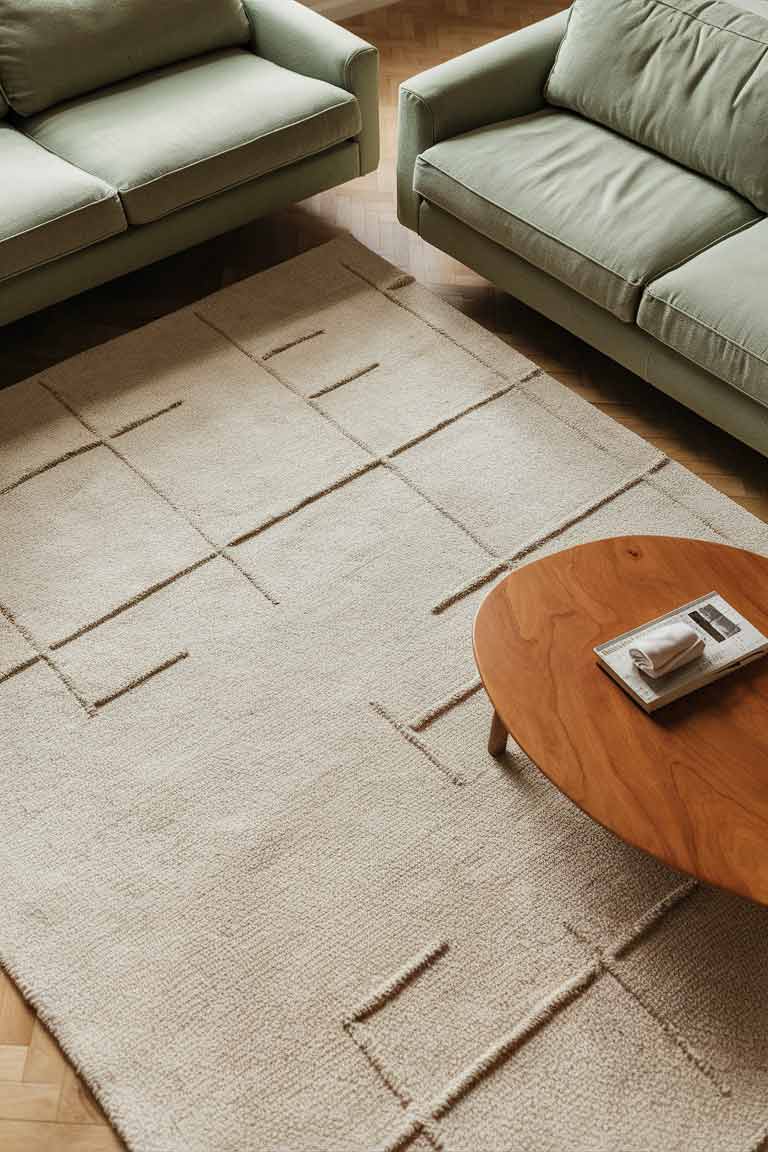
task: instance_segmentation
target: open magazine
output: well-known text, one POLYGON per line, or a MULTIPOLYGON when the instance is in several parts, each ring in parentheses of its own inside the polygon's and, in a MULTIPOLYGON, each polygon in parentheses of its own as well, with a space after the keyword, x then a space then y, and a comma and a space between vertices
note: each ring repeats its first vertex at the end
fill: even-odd
POLYGON ((751 662, 768 653, 768 639, 716 592, 712 592, 598 646, 594 648, 600 666, 642 707, 649 713, 751 662), (680 622, 696 630, 704 644, 703 652, 696 660, 655 680, 650 678, 637 668, 628 651, 646 634, 660 625, 680 622))

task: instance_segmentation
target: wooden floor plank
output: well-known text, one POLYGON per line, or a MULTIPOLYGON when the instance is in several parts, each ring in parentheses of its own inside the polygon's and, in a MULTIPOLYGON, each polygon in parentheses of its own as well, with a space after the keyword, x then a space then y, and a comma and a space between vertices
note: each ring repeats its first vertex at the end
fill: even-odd
POLYGON ((68 1064, 57 1043, 40 1022, 36 1019, 29 1047, 26 1051, 27 1055, 23 1073, 23 1081, 62 1085, 68 1072, 68 1064))
POLYGON ((3 993, 0 1005, 0 1044, 28 1046, 31 1040, 35 1017, 33 1012, 27 1005, 15 986, 5 974, 0 971, 0 977, 3 983, 3 993))
POLYGON ((20 1045, 12 1045, 0 1044, 0 1082, 21 1082, 23 1078, 24 1068, 28 1051, 27 1047, 20 1045))
POLYGON ((0 1083, 0 1120, 24 1120, 49 1121, 57 1119, 60 1091, 57 1085, 14 1083, 0 1083))
POLYGON ((4 1152, 121 1152, 123 1145, 109 1128, 90 1125, 71 1125, 0 1120, 0 1149, 4 1152))
POLYGON ((89 1124, 104 1124, 106 1121, 98 1105, 91 1094, 78 1078, 72 1069, 68 1067, 62 1084, 58 1110, 56 1118, 60 1123, 89 1124))

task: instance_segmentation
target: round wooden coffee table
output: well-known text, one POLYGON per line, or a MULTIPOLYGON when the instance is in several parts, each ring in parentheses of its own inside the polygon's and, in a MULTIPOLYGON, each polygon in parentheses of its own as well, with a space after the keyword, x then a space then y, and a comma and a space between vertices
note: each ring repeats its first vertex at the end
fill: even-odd
POLYGON ((489 751, 500 756, 510 733, 541 771, 586 813, 625 840, 678 869, 768 905, 768 657, 648 716, 597 664, 592 647, 711 591, 717 591, 764 633, 768 634, 768 559, 743 550, 699 540, 641 536, 604 540, 572 548, 521 567, 496 586, 481 604, 474 625, 474 657, 494 711, 489 751))

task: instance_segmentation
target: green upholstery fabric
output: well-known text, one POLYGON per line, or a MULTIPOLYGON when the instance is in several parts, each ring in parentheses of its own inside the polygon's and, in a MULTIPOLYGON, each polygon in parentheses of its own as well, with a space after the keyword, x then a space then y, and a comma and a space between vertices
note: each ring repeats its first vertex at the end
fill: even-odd
MULTIPOLYGON (((768 456, 768 405, 752 398, 765 388, 768 339, 759 312, 766 295, 768 220, 731 190, 578 116, 544 107, 542 71, 553 66, 568 15, 562 13, 410 80, 401 88, 397 185, 399 219, 430 243, 465 264, 726 431, 768 456), (683 283, 704 321, 703 301, 721 298, 721 312, 709 325, 733 343, 725 352, 709 333, 706 348, 699 335, 681 327, 669 304, 674 300, 680 311, 683 283), (554 131, 549 116, 565 117, 570 131, 554 131), (641 324, 654 327, 655 335, 630 322, 639 304, 641 324), (726 357, 730 379, 742 373, 735 388, 722 377, 726 357)), ((712 13, 710 0, 671 0, 669 20, 674 21, 683 5, 712 13)), ((615 65, 625 53, 613 39, 602 47, 606 59, 615 65)), ((651 67, 653 54, 644 49, 637 61, 638 70, 651 67)), ((629 12, 636 0, 623 0, 616 8, 629 12)), ((699 123, 695 128, 705 136, 711 126, 699 123)), ((739 0, 759 7, 764 0, 739 0)), ((710 32, 701 30, 705 48, 710 32)), ((691 76, 697 70, 687 56, 691 76)))
POLYGON ((405 226, 417 230, 420 197, 413 191, 413 176, 417 157, 428 148, 451 137, 494 122, 530 113, 543 106, 543 89, 566 26, 567 13, 563 12, 472 51, 412 78, 400 87, 397 172, 398 217, 405 226))
POLYGON ((378 53, 374 47, 350 32, 294 0, 243 0, 252 27, 253 49, 258 55, 294 72, 321 80, 352 93, 358 101, 362 122, 362 131, 359 138, 361 174, 376 170, 379 159, 378 53))
POLYGON ((324 82, 293 73, 241 49, 229 49, 142 76, 141 82, 128 81, 68 104, 25 122, 25 132, 39 144, 108 182, 119 191, 130 224, 139 225, 158 219, 181 208, 357 136, 361 127, 359 106, 353 95, 324 82))
POLYGON ((0 127, 0 263, 0 282, 126 230, 126 222, 119 199, 114 189, 47 152, 5 122, 0 127))
POLYGON ((638 316, 639 326, 679 353, 768 407, 768 219, 757 224, 715 246, 655 281, 644 293, 638 316))
MULTIPOLYGON (((378 163, 378 54, 373 47, 293 0, 247 0, 247 14, 240 0, 0 0, 0 63, 10 61, 36 23, 34 48, 19 75, 17 113, 32 111, 23 95, 41 103, 42 115, 14 118, 13 146, 23 154, 24 179, 16 171, 18 157, 0 136, 0 325, 368 172, 378 163), (46 110, 42 105, 72 93, 82 96, 46 110), (115 76, 126 79, 86 96, 85 92, 115 76)), ((0 73, 0 119, 8 112, 0 73)))
POLYGON ((251 31, 240 0, 0 0, 0 83, 12 108, 21 115, 32 115, 62 101, 137 74, 216 49, 247 43, 251 31))
POLYGON ((669 268, 758 217, 755 208, 733 192, 636 145, 602 127, 566 112, 549 109, 524 117, 495 124, 437 144, 417 159, 413 188, 422 197, 628 322, 634 321, 644 285, 669 268))
POLYGON ((426 241, 460 261, 537 311, 548 317, 689 408, 768 457, 768 409, 683 357, 636 326, 622 323, 607 311, 437 208, 425 202, 421 204, 419 233, 426 241))
POLYGON ((0 326, 138 268, 283 208, 287 205, 354 178, 359 174, 359 151, 356 143, 345 143, 249 183, 237 186, 212 198, 182 209, 159 221, 125 232, 40 268, 0 283, 0 326))
POLYGON ((566 33, 545 91, 551 104, 567 107, 740 192, 762 210, 768 213, 768 19, 718 0, 575 0, 566 33))

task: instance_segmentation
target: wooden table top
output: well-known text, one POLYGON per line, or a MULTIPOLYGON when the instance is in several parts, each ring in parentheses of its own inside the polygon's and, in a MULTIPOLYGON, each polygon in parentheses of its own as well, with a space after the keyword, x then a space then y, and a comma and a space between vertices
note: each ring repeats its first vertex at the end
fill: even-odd
POLYGON ((475 659, 488 696, 507 730, 547 777, 586 813, 625 840, 678 869, 768 905, 768 656, 648 716, 597 664, 592 647, 699 596, 715 590, 768 636, 768 559, 742 550, 700 540, 639 536, 598 541, 552 555, 516 570, 490 592, 478 611, 474 629, 475 659))

